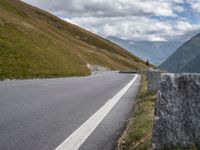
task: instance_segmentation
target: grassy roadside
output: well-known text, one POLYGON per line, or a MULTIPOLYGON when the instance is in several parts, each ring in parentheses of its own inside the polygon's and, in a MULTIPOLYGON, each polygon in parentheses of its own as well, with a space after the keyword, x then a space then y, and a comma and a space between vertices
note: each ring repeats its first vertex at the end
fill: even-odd
POLYGON ((136 99, 136 107, 131 118, 130 119, 126 129, 119 141, 118 145, 117 150, 147 150, 151 149, 151 141, 153 124, 154 108, 156 98, 156 94, 154 93, 148 93, 147 88, 147 80, 145 76, 142 76, 141 83, 137 98, 136 99))

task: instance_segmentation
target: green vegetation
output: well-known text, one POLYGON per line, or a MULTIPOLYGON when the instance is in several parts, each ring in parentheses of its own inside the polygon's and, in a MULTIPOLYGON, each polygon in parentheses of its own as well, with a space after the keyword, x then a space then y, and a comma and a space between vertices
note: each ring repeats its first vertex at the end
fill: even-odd
POLYGON ((26 4, 18 0, 1 0, 0 3, 0 79, 13 78, 51 77, 62 76, 73 76, 88 75, 91 73, 87 67, 87 63, 100 65, 114 70, 118 69, 125 70, 147 68, 146 64, 138 58, 134 56, 120 47, 102 38, 76 26, 66 22, 46 12, 26 4))
POLYGON ((146 61, 146 65, 149 66, 150 65, 148 59, 146 61))
POLYGON ((136 107, 124 133, 120 139, 119 142, 117 150, 146 150, 151 149, 151 142, 153 125, 154 115, 154 110, 156 95, 155 93, 148 93, 147 90, 147 80, 144 75, 143 77, 142 75, 141 84, 138 95, 136 99, 136 107))

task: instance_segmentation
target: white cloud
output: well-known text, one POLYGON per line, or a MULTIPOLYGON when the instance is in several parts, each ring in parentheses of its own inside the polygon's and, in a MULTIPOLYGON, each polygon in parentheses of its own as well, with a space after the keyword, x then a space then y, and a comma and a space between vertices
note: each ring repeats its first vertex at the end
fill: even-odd
POLYGON ((110 36, 114 36, 127 39, 136 40, 160 41, 175 40, 184 40, 187 38, 186 34, 191 36, 188 32, 192 33, 196 32, 200 29, 200 25, 190 23, 186 17, 186 19, 181 17, 177 14, 187 10, 183 7, 186 1, 188 2, 195 11, 199 11, 199 0, 134 0, 86 0, 88 1, 80 0, 27 0, 23 0, 53 13, 54 14, 63 18, 67 21, 74 24, 79 25, 84 28, 105 37, 110 36), (173 18, 172 20, 168 19, 158 19, 161 18, 173 18))
POLYGON ((186 40, 188 37, 183 38, 184 34, 188 32, 196 32, 200 29, 200 25, 194 25, 184 20, 179 20, 175 22, 169 21, 160 21, 155 19, 151 19, 146 17, 127 17, 109 18, 111 17, 105 18, 86 17, 82 17, 80 18, 76 17, 71 19, 71 21, 93 32, 103 36, 105 37, 110 36, 114 36, 137 41, 143 40, 154 41, 158 41, 179 40, 186 40))
POLYGON ((200 1, 198 0, 186 0, 187 3, 190 4, 194 12, 200 13, 200 1))
POLYGON ((174 6, 174 11, 178 12, 179 13, 183 12, 184 11, 185 11, 184 7, 180 6, 176 6, 175 8, 174 6))
POLYGON ((42 7, 42 8, 50 11, 60 15, 64 15, 68 17, 76 16, 77 17, 81 15, 82 16, 98 16, 105 17, 103 16, 109 17, 130 16, 143 16, 141 15, 150 16, 173 16, 175 15, 173 9, 172 9, 175 4, 178 4, 184 2, 181 0, 142 0, 144 1, 138 0, 86 0, 88 1, 80 0, 58 0, 60 1, 54 0, 24 0, 22 1, 28 2, 34 5, 42 7))
POLYGON ((193 4, 192 8, 197 12, 200 13, 200 2, 198 3, 193 4))

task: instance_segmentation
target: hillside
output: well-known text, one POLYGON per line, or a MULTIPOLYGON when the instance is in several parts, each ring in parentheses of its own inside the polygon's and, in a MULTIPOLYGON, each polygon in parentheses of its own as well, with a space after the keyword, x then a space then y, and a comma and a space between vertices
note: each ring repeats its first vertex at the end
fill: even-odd
POLYGON ((200 72, 199 67, 200 50, 200 34, 197 35, 189 40, 190 41, 185 42, 181 47, 177 49, 177 51, 168 58, 164 63, 160 65, 160 68, 164 69, 170 72, 179 72, 177 73, 184 72, 200 72))
POLYGON ((1 0, 0 3, 0 79, 11 78, 21 78, 44 77, 66 76, 83 75, 87 75, 91 74, 86 64, 96 64, 113 69, 120 69, 124 70, 129 69, 138 69, 146 67, 144 62, 127 51, 116 45, 96 35, 60 19, 44 11, 24 3, 18 0, 1 0))
POLYGON ((140 58, 146 61, 148 59, 152 64, 157 65, 161 64, 162 62, 168 58, 171 54, 175 52, 175 50, 183 43, 176 41, 170 41, 166 42, 158 41, 136 41, 126 40, 115 37, 108 37, 108 39, 118 44, 122 47, 128 50, 133 53, 140 58))
POLYGON ((182 68, 181 72, 185 72, 196 73, 200 73, 200 66, 199 68, 200 62, 200 56, 199 54, 196 58, 191 61, 186 65, 185 64, 184 68, 182 68))

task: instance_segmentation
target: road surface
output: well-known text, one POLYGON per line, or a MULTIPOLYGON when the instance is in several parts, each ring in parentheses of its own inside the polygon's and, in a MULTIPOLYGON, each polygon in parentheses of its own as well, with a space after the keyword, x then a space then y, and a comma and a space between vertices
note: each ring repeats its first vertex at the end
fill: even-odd
POLYGON ((74 149, 87 150, 109 150, 114 149, 118 138, 123 131, 126 122, 134 105, 134 100, 139 84, 140 77, 133 74, 121 74, 117 72, 99 72, 94 75, 86 77, 59 78, 55 79, 22 80, 4 81, 0 81, 0 150, 54 150, 52 149, 60 150, 64 149, 69 150, 74 149))

